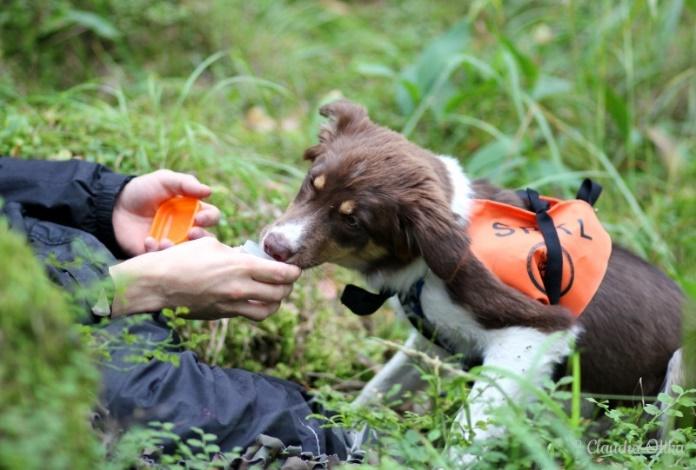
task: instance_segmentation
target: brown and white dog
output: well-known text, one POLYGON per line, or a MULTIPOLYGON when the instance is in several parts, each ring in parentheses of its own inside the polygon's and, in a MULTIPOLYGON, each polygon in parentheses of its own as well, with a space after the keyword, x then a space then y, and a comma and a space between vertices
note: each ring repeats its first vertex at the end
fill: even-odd
MULTIPOLYGON (((490 199, 524 207, 521 199, 515 192, 496 188, 482 181, 469 181, 456 159, 432 154, 405 139, 402 135, 371 122, 364 107, 342 100, 323 106, 319 112, 330 120, 319 132, 319 142, 303 154, 312 165, 294 202, 280 219, 265 230, 261 246, 274 258, 306 268, 332 262, 363 273, 374 289, 405 293, 420 279, 425 280, 419 298, 425 315, 456 353, 478 358, 483 365, 506 370, 539 383, 567 358, 573 339, 581 352, 582 388, 587 392, 623 395, 655 395, 661 388, 671 356, 679 348, 683 297, 679 288, 659 270, 622 248, 614 246, 604 280, 590 304, 577 320, 560 306, 544 305, 501 283, 471 254, 466 229, 472 198, 490 199)), ((472 422, 486 421, 490 408, 521 397, 519 382, 506 376, 491 376, 497 386, 490 386, 490 381, 475 383, 469 396, 470 416, 461 411, 456 421, 466 430, 472 422)), ((397 353, 363 390, 356 402, 368 403, 397 383, 413 386, 415 371, 405 353, 397 353)), ((407 343, 412 349, 441 352, 414 330, 407 343)), ((479 440, 501 431, 490 426, 474 435, 479 440)))

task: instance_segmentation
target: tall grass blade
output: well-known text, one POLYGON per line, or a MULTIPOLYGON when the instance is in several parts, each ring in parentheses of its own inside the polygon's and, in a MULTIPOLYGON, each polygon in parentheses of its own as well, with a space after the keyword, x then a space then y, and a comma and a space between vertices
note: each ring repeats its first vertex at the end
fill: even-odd
POLYGON ((184 102, 188 97, 196 81, 204 72, 204 71, 214 63, 227 55, 228 51, 218 51, 210 56, 198 65, 191 74, 186 81, 179 96, 177 103, 177 108, 181 107, 184 102))

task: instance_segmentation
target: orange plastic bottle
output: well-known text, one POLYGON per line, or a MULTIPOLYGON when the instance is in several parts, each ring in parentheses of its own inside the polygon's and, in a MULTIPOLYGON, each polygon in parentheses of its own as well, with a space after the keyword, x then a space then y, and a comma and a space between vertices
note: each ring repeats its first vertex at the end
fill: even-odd
POLYGON ((181 196, 177 196, 164 202, 157 211, 150 229, 149 235, 161 242, 165 238, 176 244, 186 241, 188 238, 188 232, 193 226, 195 215, 200 206, 200 201, 195 198, 181 196))

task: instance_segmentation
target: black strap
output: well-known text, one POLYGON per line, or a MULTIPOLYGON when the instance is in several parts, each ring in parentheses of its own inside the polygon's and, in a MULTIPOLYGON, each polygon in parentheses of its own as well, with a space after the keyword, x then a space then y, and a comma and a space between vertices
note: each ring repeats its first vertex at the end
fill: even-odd
POLYGON ((551 304, 556 304, 560 301, 563 267, 563 256, 561 243, 553 220, 547 211, 549 207, 548 203, 540 199, 538 192, 528 187, 524 193, 529 206, 533 212, 535 212, 537 224, 545 243, 547 252, 547 258, 543 282, 546 294, 551 304))
POLYGON ((386 300, 395 294, 390 291, 383 291, 377 294, 372 293, 355 285, 350 284, 345 287, 340 299, 342 303, 354 313, 360 316, 365 316, 373 314, 383 305, 386 300))
POLYGON ((583 181, 576 195, 576 199, 582 200, 588 203, 593 206, 599 197, 603 189, 601 185, 586 177, 583 181))
POLYGON ((424 337, 443 349, 446 349, 438 340, 435 328, 425 315, 420 300, 425 280, 422 278, 413 284, 405 294, 400 294, 399 299, 405 314, 414 329, 420 332, 424 337))
MULTIPOLYGON (((421 304, 420 299, 425 280, 421 278, 409 288, 407 292, 399 294, 399 299, 406 317, 414 328, 422 335, 436 345, 452 354, 456 354, 456 349, 447 344, 438 335, 435 327, 426 317, 421 304)), ((371 315, 382 306, 387 299, 396 294, 391 291, 385 291, 375 294, 357 286, 349 284, 345 287, 341 297, 341 302, 354 313, 361 316, 371 315)))

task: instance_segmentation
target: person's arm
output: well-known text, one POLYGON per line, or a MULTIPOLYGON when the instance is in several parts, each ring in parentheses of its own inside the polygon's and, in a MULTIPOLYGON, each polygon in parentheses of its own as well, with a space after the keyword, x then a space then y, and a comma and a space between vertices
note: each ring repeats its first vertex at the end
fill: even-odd
POLYGON ((142 312, 157 311, 163 308, 187 307, 190 312, 188 318, 211 320, 241 315, 259 322, 277 310, 281 302, 291 293, 293 284, 301 274, 301 270, 296 266, 255 257, 223 244, 211 237, 206 237, 199 240, 184 243, 165 250, 143 254, 132 258, 110 268, 110 273, 115 287, 111 313, 115 317, 142 312))
POLYGON ((161 170, 134 178, 114 173, 100 165, 79 160, 61 161, 22 160, 0 157, 0 195, 4 200, 20 203, 30 216, 78 228, 93 234, 112 251, 124 253, 134 257, 110 268, 110 273, 116 287, 111 312, 116 316, 180 306, 190 307, 192 318, 213 319, 241 315, 260 321, 277 310, 281 301, 288 296, 301 272, 298 267, 255 258, 205 236, 210 234, 203 228, 216 225, 220 217, 219 209, 203 202, 188 237, 205 239, 183 244, 164 251, 146 252, 168 247, 172 243, 159 243, 147 236, 154 215, 161 202, 178 195, 205 198, 212 191, 191 175, 161 170))
MULTIPOLYGON (((165 239, 161 244, 147 237, 151 223, 160 204, 172 197, 181 195, 203 199, 212 193, 209 187, 200 183, 194 176, 167 170, 160 170, 137 177, 123 175, 112 172, 102 165, 78 160, 61 161, 23 160, 0 156, 0 197, 6 201, 20 203, 29 216, 77 228, 95 235, 117 257, 138 255, 146 252, 168 247, 172 244, 165 239)), ((190 240, 210 235, 204 228, 218 224, 220 211, 210 204, 202 203, 189 235, 190 240)))
POLYGON ((0 160, 0 197, 6 201, 12 201, 20 203, 30 216, 81 229, 94 235, 113 252, 120 253, 112 223, 112 214, 116 199, 123 188, 132 177, 112 172, 102 165, 79 160, 60 161, 22 160, 3 156, 0 160))

